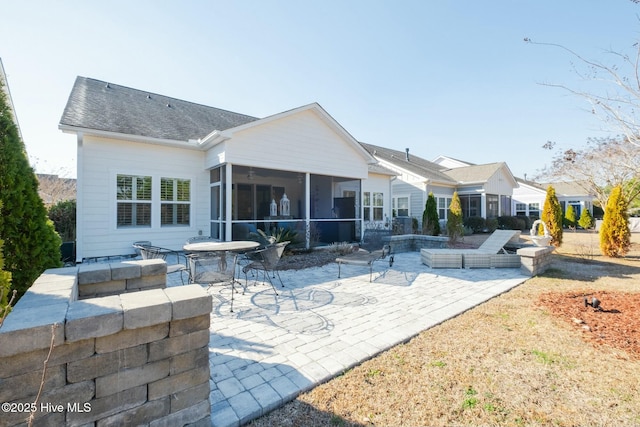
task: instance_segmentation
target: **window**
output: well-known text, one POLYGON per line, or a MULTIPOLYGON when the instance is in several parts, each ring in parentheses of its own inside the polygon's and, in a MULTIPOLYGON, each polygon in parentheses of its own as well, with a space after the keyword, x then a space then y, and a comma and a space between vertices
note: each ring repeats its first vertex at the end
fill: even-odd
POLYGON ((364 221, 383 221, 384 197, 383 193, 375 192, 364 192, 363 195, 364 221))
POLYGON ((504 216, 511 216, 511 212, 512 200, 510 196, 505 195, 501 195, 500 198, 500 207, 501 215, 504 216))
POLYGON ((492 195, 488 194, 487 196, 486 194, 486 218, 494 218, 498 217, 499 208, 498 203, 499 199, 497 195, 492 195))
POLYGON ((438 213, 439 219, 447 220, 447 213, 452 202, 452 198, 439 197, 437 198, 438 208, 438 213))
POLYGON ((539 203, 530 203, 529 206, 529 216, 532 217, 540 218, 540 210, 539 203))
POLYGON ((190 181, 185 179, 167 178, 162 177, 160 181, 161 217, 161 226, 188 226, 190 223, 190 181))
POLYGON ((524 203, 516 203, 515 206, 516 215, 519 216, 526 216, 527 214, 527 205, 524 203))
POLYGON ((152 181, 150 176, 117 175, 117 227, 151 227, 151 215, 152 181))
POLYGON ((396 212, 397 217, 398 216, 409 216, 409 198, 408 196, 405 196, 401 197, 394 197, 393 200, 393 208, 396 212))
POLYGON ((481 203, 481 195, 459 195, 462 207, 463 214, 463 218, 476 217, 481 215, 480 207, 481 203))

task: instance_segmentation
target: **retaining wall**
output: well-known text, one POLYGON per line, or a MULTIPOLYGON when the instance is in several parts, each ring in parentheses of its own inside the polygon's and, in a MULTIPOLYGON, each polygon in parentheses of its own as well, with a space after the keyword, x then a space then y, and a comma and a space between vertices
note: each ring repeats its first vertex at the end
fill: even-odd
POLYGON ((536 276, 545 272, 551 265, 552 259, 551 255, 555 248, 554 246, 549 246, 545 247, 529 247, 518 249, 516 253, 520 256, 521 266, 521 273, 531 276, 536 276))
POLYGON ((166 288, 166 264, 161 260, 145 260, 108 264, 83 265, 45 271, 19 301, 0 328, 0 403, 5 403, 0 412, 0 426, 23 425, 33 408, 36 425, 81 425, 110 426, 121 425, 182 426, 187 425, 210 426, 208 343, 212 299, 200 285, 166 288), (44 362, 48 359, 41 397, 33 404, 42 382, 44 362), (54 347, 49 356, 49 349, 53 339, 54 347))
POLYGON ((423 248, 448 248, 448 237, 410 234, 405 234, 403 235, 398 235, 388 236, 384 238, 384 242, 389 242, 393 253, 419 251, 423 248))

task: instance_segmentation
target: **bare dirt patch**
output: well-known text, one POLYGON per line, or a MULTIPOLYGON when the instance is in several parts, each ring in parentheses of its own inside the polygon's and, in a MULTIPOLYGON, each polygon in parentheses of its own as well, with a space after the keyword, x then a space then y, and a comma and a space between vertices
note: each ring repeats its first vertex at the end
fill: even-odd
POLYGON ((539 299, 541 305, 547 308, 553 314, 573 326, 580 334, 583 339, 597 346, 605 345, 624 350, 636 359, 640 359, 640 294, 634 293, 613 292, 604 290, 559 293, 555 292, 542 294, 539 299), (591 303, 594 297, 600 302, 600 309, 595 309, 590 305, 585 305, 584 301, 591 303))

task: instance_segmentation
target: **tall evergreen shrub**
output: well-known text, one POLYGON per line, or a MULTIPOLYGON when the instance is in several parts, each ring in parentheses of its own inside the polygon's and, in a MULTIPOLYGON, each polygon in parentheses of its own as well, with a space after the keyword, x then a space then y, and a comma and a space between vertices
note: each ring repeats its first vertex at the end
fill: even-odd
POLYGON ((423 213, 422 222, 422 226, 423 234, 428 235, 438 236, 441 232, 438 213, 436 200, 432 192, 430 192, 425 205, 425 209, 423 213))
POLYGON ((451 203, 449 209, 446 225, 450 243, 455 244, 459 238, 464 236, 463 214, 460 199, 458 193, 454 192, 451 203))
POLYGON ((615 186, 610 195, 606 206, 602 225, 600 229, 600 248, 603 255, 610 257, 619 257, 623 256, 629 251, 630 245, 630 231, 628 221, 627 209, 627 204, 623 196, 621 186, 615 186))
MULTIPOLYGON (((4 270, 4 260, 3 249, 4 241, 0 238, 0 318, 1 318, 7 305, 11 287, 11 273, 4 270)), ((2 213, 2 204, 0 201, 0 216, 2 213)))
POLYGON ((563 237, 563 217, 562 208, 556 196, 555 190, 552 185, 548 186, 544 205, 541 217, 542 221, 546 224, 552 239, 551 244, 555 246, 561 246, 563 237))
POLYGON ((580 217, 578 221, 578 225, 584 229, 587 230, 593 228, 595 224, 595 222, 589 210, 589 209, 584 208, 586 209, 583 209, 580 217))
POLYGON ((572 205, 569 204, 565 212, 564 219, 566 226, 572 229, 575 229, 577 221, 576 218, 575 211, 572 205))
POLYGON ((12 275, 12 286, 21 296, 43 271, 48 268, 61 266, 60 257, 60 238, 54 229, 53 224, 47 217, 47 211, 38 194, 38 183, 35 173, 29 164, 24 144, 20 137, 4 92, 1 87, 5 82, 0 82, 0 200, 3 205, 3 211, 0 217, 0 239, 4 240, 4 253, 5 269, 12 275))

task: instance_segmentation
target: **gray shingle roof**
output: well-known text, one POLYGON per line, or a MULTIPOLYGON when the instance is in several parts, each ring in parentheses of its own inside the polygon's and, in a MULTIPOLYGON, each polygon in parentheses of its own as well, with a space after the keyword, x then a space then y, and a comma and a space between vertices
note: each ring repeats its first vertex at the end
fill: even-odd
POLYGON ((75 83, 60 121, 60 125, 155 138, 182 141, 203 138, 215 130, 221 131, 257 120, 257 118, 220 109, 177 99, 89 78, 78 76, 75 83))
POLYGON ((500 168, 504 167, 505 163, 503 162, 496 162, 498 163, 493 163, 456 168, 449 169, 443 172, 461 184, 472 182, 485 182, 493 176, 500 168))
POLYGON ((360 144, 375 157, 393 164, 401 168, 424 178, 439 182, 455 184, 455 180, 441 172, 442 166, 419 157, 412 154, 409 155, 409 160, 406 159, 406 152, 400 151, 365 143, 360 144))

